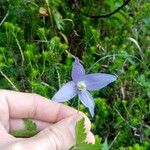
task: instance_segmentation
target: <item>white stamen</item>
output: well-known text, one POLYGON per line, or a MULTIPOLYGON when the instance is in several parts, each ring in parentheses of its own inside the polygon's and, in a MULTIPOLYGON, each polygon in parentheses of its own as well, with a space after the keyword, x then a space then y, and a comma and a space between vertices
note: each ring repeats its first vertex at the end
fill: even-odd
POLYGON ((86 90, 86 85, 83 81, 79 81, 78 83, 77 81, 77 88, 82 91, 85 90, 86 90))

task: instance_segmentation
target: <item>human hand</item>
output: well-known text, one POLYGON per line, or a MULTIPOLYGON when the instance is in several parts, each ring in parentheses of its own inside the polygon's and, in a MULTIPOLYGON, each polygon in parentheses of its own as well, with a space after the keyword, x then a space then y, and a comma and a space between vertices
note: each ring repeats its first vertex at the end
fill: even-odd
POLYGON ((90 132, 91 124, 88 118, 82 113, 77 113, 77 110, 74 109, 65 105, 56 103, 45 98, 39 95, 35 94, 24 93, 5 90, 0 90, 0 149, 7 150, 28 150, 26 149, 35 150, 67 150, 73 146, 75 142, 75 127, 76 121, 85 116, 85 126, 87 134, 87 142, 94 143, 94 135, 90 132), (31 119, 36 123, 37 127, 40 132, 36 135, 30 138, 16 138, 9 134, 10 131, 16 130, 25 129, 24 122, 23 124, 22 118, 27 118, 31 119))

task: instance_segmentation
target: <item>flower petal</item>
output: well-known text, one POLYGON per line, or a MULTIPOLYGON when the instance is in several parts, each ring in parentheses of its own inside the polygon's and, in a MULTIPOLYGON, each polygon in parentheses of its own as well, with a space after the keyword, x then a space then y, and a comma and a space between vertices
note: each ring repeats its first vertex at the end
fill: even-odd
POLYGON ((78 58, 76 56, 75 61, 73 65, 72 72, 72 77, 73 81, 76 81, 83 77, 85 74, 85 70, 83 66, 81 64, 78 58))
POLYGON ((90 107, 89 106, 89 110, 92 117, 94 117, 94 108, 90 107))
POLYGON ((89 91, 100 89, 106 86, 112 82, 116 80, 116 76, 108 74, 100 73, 97 73, 93 74, 85 75, 82 80, 83 80, 83 81, 87 87, 87 90, 91 90, 89 91))
POLYGON ((57 102, 64 102, 69 100, 73 98, 77 93, 77 89, 74 82, 72 81, 71 81, 67 83, 61 88, 60 88, 58 92, 53 96, 52 100, 53 100, 57 102))
POLYGON ((79 91, 78 94, 79 98, 84 105, 89 108, 92 118, 94 115, 94 107, 95 107, 93 98, 89 92, 87 91, 79 91))

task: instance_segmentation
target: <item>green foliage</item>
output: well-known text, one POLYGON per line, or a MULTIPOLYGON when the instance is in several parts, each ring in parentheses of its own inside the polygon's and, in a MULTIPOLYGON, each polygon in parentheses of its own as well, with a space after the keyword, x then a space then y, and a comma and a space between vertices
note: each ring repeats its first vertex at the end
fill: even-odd
POLYGON ((36 124, 31 120, 27 119, 23 119, 25 127, 25 129, 23 130, 19 130, 13 131, 12 130, 10 134, 18 138, 20 137, 24 138, 28 138, 33 136, 37 134, 38 133, 36 124))
POLYGON ((96 136, 95 144, 90 144, 85 141, 86 139, 86 134, 87 136, 86 131, 84 124, 84 118, 83 118, 76 123, 75 132, 75 137, 76 141, 75 145, 70 149, 73 150, 86 150, 84 149, 89 150, 94 150, 92 149, 96 150, 100 150, 101 149, 100 146, 101 148, 100 139, 97 137, 96 136))
MULTIPOLYGON (((82 61, 86 69, 87 73, 96 72, 104 72, 118 75, 117 81, 107 87, 92 93, 95 100, 95 117, 91 118, 92 124, 92 132, 102 139, 101 143, 105 143, 107 138, 107 146, 103 145, 107 148, 114 150, 118 149, 123 150, 137 150, 139 149, 150 150, 150 123, 149 119, 150 113, 150 64, 149 60, 150 56, 149 38, 150 30, 150 18, 149 14, 150 6, 149 0, 136 0, 132 1, 125 7, 115 14, 110 17, 101 19, 94 19, 84 16, 78 9, 75 1, 49 0, 36 0, 30 1, 22 0, 15 0, 11 1, 1 0, 0 3, 0 88, 15 90, 26 92, 32 92, 40 94, 46 97, 51 98, 58 89, 65 83, 71 79, 70 75, 74 56, 78 56, 82 61)), ((88 14, 95 15, 107 14, 122 5, 123 0, 83 0, 78 2, 80 9, 88 14)), ((67 105, 77 108, 77 101, 75 99, 67 105)), ((80 109, 88 115, 88 111, 81 104, 80 109)), ((26 132, 20 137, 29 133, 26 132)), ((81 137, 84 138, 84 133, 81 137)), ((35 133, 33 128, 34 135, 35 133)))
POLYGON ((84 125, 84 119, 81 119, 81 120, 77 122, 75 130, 76 136, 75 135, 76 141, 76 145, 80 145, 86 138, 86 133, 84 125), (82 132, 81 133, 81 131, 82 131, 82 132), (81 134, 78 134, 79 133, 81 134))
POLYGON ((109 150, 108 141, 107 143, 107 138, 106 138, 102 146, 102 150, 109 150))

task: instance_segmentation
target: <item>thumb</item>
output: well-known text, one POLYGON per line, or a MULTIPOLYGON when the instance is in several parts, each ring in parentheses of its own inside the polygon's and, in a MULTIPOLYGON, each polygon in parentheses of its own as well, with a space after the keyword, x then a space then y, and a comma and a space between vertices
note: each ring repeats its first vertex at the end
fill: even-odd
POLYGON ((52 149, 53 150, 67 150, 71 148, 75 143, 75 126, 77 121, 80 116, 81 119, 81 116, 74 115, 74 116, 69 117, 55 124, 54 124, 42 131, 34 137, 33 138, 34 145, 38 145, 38 148, 39 150, 41 146, 41 149, 46 150, 52 149))

